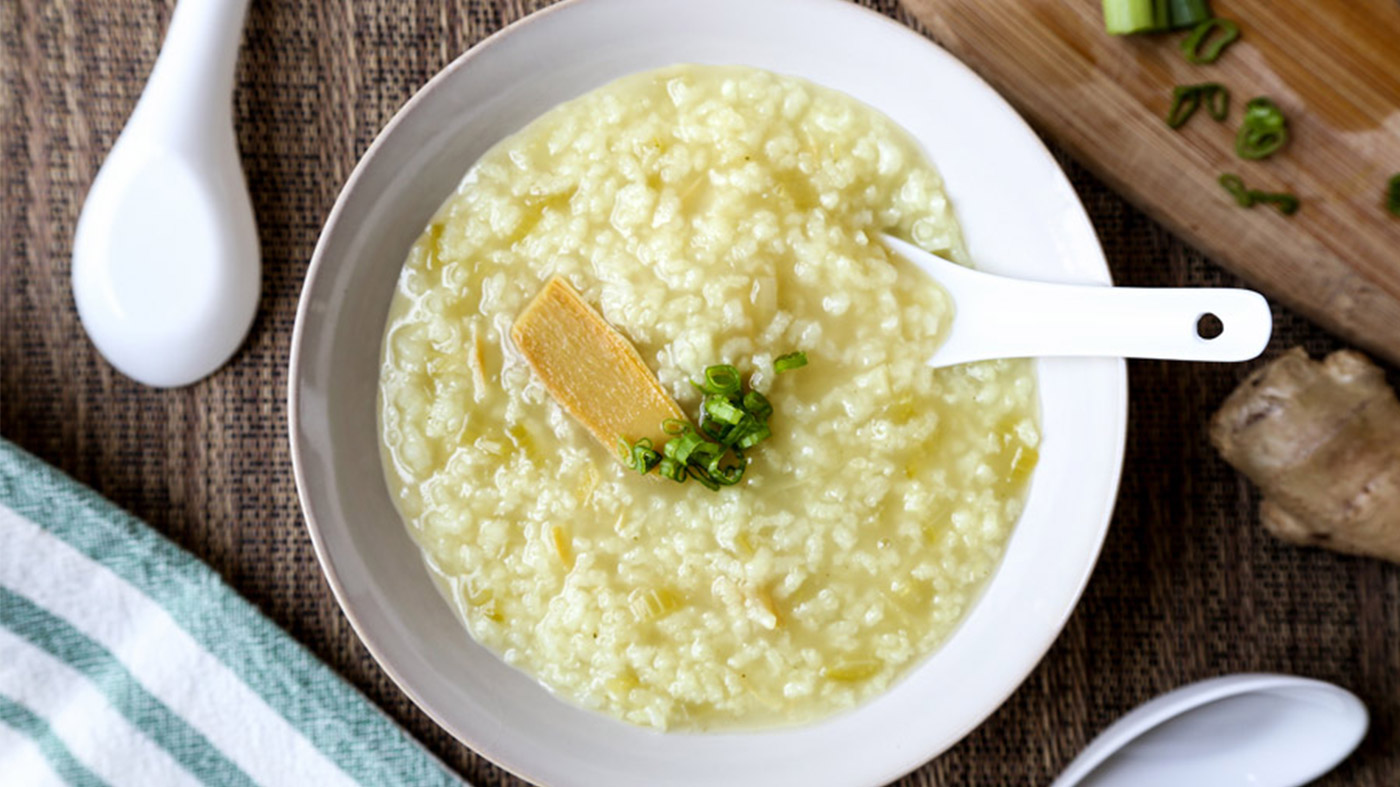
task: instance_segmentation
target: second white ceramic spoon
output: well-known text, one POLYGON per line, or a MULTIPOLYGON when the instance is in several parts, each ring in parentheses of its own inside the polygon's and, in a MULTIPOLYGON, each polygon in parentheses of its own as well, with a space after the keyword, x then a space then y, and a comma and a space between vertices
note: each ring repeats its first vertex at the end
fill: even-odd
POLYGON ((238 46, 248 0, 179 0, 161 52, 137 106, 101 168, 85 200, 75 235, 72 264, 73 293, 82 324, 102 355, 121 372, 147 385, 166 387, 190 384, 214 371, 237 350, 254 319, 260 286, 260 258, 255 221, 233 131, 232 95, 238 46))
POLYGON ((1223 288, 1135 288, 1045 283, 1000 277, 961 266, 886 234, 881 240, 893 252, 924 270, 952 296, 956 313, 947 339, 930 360, 936 368, 980 360, 1048 356, 1098 356, 1202 361, 1244 361, 1258 356, 1266 346, 1272 333, 1272 316, 1266 300, 1254 291, 1223 288), (1214 315, 1222 323, 1219 334, 1210 339, 1202 335, 1197 326, 1206 315, 1214 315))
POLYGON ((1103 731, 1050 787, 1295 787, 1311 781, 1335 767, 1357 747, 1368 728, 1368 713, 1359 698, 1344 689, 1322 681, 1277 674, 1239 674, 1205 680, 1174 690, 1142 705, 1103 731))

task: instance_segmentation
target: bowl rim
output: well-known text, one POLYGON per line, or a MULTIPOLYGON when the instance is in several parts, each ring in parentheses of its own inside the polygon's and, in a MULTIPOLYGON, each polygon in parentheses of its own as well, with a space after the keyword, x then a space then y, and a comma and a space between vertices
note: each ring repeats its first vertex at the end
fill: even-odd
MULTIPOLYGON (((499 747, 466 737, 433 703, 424 698, 386 655, 375 634, 365 627, 338 572, 321 525, 309 501, 300 436, 303 339, 314 285, 330 264, 325 257, 325 247, 347 208, 347 198, 364 176, 370 162, 399 125, 443 83, 504 40, 515 35, 534 21, 598 0, 562 0, 511 22, 465 50, 414 91, 372 140, 341 187, 321 229, 303 279, 291 337, 286 398, 290 451, 298 500, 318 564, 341 611, 376 664, 415 706, 457 741, 504 770, 538 785, 550 784, 533 765, 502 753, 499 747)), ((917 751, 880 769, 879 783, 891 782, 934 760, 987 721, 1024 684, 1056 642, 1079 603, 1098 562, 1116 505, 1124 466, 1129 408, 1127 362, 1115 357, 1112 397, 1122 405, 1104 416, 1117 436, 1108 463, 1112 470, 1107 484, 1101 521, 1092 523, 1101 533, 1073 586, 1072 601, 1053 617, 1055 635, 1033 650, 1034 658, 980 715, 967 721, 947 748, 931 755, 917 751)), ((870 8, 845 0, 804 0, 809 3, 839 6, 885 25, 892 33, 909 36, 952 57, 989 91, 1001 98, 1001 94, 975 71, 925 35, 870 8)), ((1028 143, 1065 175, 1043 140, 1013 105, 1011 114, 1026 133, 1028 143)), ((1071 187, 1071 194, 1093 237, 1093 246, 1102 258, 1102 248, 1086 208, 1071 187)), ((960 628, 995 577, 989 577, 979 590, 979 598, 965 613, 960 628)), ((1104 273, 1112 286, 1112 274, 1105 261, 1104 273)), ((1004 552, 998 562, 998 569, 1006 557, 1004 552)))

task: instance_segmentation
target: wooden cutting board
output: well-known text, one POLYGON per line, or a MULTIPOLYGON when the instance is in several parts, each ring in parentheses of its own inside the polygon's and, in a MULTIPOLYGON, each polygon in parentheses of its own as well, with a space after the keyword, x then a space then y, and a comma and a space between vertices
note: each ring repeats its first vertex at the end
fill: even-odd
POLYGON ((1114 38, 1103 31, 1100 0, 902 0, 940 42, 1000 90, 1037 127, 1140 207, 1256 286, 1362 347, 1400 364, 1400 220, 1384 210, 1385 182, 1400 170, 1400 3, 1395 0, 1213 0, 1215 14, 1238 22, 1244 34, 1214 65, 1189 65, 1178 50, 1185 33, 1114 38), (1246 163, 1234 155, 1234 139, 1246 100, 1261 95, 1272 97, 1288 117, 1293 138, 1285 149, 1264 161, 1246 163), (1164 124, 1174 86, 1209 81, 1222 83, 1233 93, 1228 121, 1218 124, 1202 110, 1179 132, 1164 124), (1221 172, 1239 173, 1251 188, 1297 193, 1304 205, 1296 215, 1285 218, 1268 206, 1240 209, 1216 181, 1221 172))

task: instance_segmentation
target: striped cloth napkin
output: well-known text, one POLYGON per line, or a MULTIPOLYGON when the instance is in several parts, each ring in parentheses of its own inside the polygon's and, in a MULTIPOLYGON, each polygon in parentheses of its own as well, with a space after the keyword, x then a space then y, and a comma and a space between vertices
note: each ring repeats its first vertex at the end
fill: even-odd
POLYGON ((27 787, 64 784, 157 787, 180 785, 372 785, 379 787, 464 784, 367 700, 226 586, 212 570, 136 519, 4 440, 0 440, 0 786, 27 787))

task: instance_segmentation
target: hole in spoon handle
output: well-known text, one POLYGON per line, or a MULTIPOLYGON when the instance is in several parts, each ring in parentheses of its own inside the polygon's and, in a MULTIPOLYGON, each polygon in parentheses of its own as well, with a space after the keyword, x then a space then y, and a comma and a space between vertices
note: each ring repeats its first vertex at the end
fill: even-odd
MULTIPOLYGON (((1272 315, 1265 298, 1251 291, 1234 289, 1194 290, 1201 299, 1191 322, 1191 337, 1193 345, 1201 352, 1199 360, 1238 361, 1252 359, 1264 351, 1272 332, 1272 315)), ((1182 290, 1185 294, 1193 291, 1182 290)))
POLYGON ((1218 338, 1224 331, 1224 325, 1218 316, 1210 312, 1206 312, 1199 317, 1196 326, 1197 335, 1202 339, 1209 341, 1218 338))

